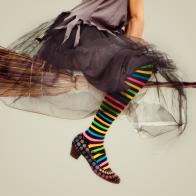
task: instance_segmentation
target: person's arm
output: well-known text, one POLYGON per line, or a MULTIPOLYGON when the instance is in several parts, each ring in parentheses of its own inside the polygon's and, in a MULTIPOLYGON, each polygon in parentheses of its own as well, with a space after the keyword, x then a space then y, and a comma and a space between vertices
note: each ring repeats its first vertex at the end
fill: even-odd
POLYGON ((128 24, 127 31, 125 33, 128 37, 129 35, 132 36, 142 38, 143 38, 144 24, 144 0, 129 0, 130 2, 130 7, 129 7, 131 15, 131 18, 128 24))

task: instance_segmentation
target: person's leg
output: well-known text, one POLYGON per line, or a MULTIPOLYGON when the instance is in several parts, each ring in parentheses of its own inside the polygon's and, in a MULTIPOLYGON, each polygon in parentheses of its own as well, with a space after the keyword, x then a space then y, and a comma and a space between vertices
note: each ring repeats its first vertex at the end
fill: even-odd
POLYGON ((110 93, 106 93, 102 102, 93 120, 88 129, 83 132, 82 133, 84 137, 88 142, 88 147, 92 155, 93 161, 95 161, 94 165, 97 170, 105 171, 113 173, 108 162, 104 145, 104 139, 110 127, 114 121, 124 109, 128 104, 145 84, 151 76, 153 68, 153 65, 149 64, 150 65, 145 65, 137 67, 134 72, 128 75, 125 80, 125 83, 129 86, 127 91, 123 91, 110 93))

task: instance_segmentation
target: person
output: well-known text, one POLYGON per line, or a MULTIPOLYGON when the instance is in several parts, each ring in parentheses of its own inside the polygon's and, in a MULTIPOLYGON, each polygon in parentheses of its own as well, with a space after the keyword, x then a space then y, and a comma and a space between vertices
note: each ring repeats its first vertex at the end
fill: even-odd
POLYGON ((177 72, 178 70, 173 61, 165 54, 143 39, 144 23, 144 4, 143 0, 84 0, 72 9, 61 13, 53 19, 42 24, 18 39, 6 48, 0 48, 0 87, 1 101, 12 107, 33 112, 59 117, 76 119, 94 115, 93 120, 87 129, 76 135, 73 140, 70 155, 77 160, 82 154, 95 174, 105 180, 116 184, 120 184, 120 177, 111 169, 104 145, 104 140, 107 133, 112 124, 120 114, 127 110, 127 116, 131 116, 136 126, 142 121, 139 116, 144 113, 142 130, 150 129, 152 134, 158 135, 159 130, 163 130, 163 123, 165 132, 171 131, 171 127, 178 130, 181 135, 187 123, 186 114, 186 99, 185 87, 195 87, 195 83, 189 83, 183 82, 177 72), (169 94, 167 90, 161 91, 159 79, 165 79, 164 87, 169 86, 170 93, 176 96, 170 96, 169 102, 175 103, 170 111, 165 105, 165 95, 169 94), (144 101, 149 91, 150 97, 155 91, 159 101, 158 105, 153 98, 143 104, 139 104, 141 98, 137 99, 140 94, 144 101), (88 92, 82 90, 86 83, 90 89, 88 92), (156 84, 157 91, 146 88, 156 84), (79 72, 84 79, 75 80, 79 72), (102 95, 100 101, 95 99, 96 94, 102 95), (153 78, 157 79, 155 83, 149 81, 153 78), (156 111, 156 119, 151 119, 156 111), (145 116, 145 111, 150 113, 145 116), (76 87, 80 91, 75 91, 76 87))

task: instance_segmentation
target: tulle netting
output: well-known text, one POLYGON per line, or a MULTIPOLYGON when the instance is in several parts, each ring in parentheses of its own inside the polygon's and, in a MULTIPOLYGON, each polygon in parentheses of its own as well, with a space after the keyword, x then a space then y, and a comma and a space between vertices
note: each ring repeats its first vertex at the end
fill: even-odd
MULTIPOLYGON (((13 42, 6 48, 0 47, 0 100, 8 106, 13 108, 59 118, 70 119, 81 119, 95 115, 96 112, 105 94, 105 92, 98 89, 88 82, 84 74, 78 70, 64 69, 41 59, 34 58, 44 42, 40 42, 35 38, 42 37, 54 21, 54 18, 36 27, 32 30, 13 42)), ((134 52, 132 58, 137 58, 143 55, 148 58, 148 63, 152 63, 155 68, 152 76, 146 85, 134 98, 128 105, 122 113, 122 115, 125 115, 136 131, 141 135, 145 135, 155 137, 169 132, 174 131, 180 136, 185 129, 187 124, 187 98, 185 90, 186 86, 195 87, 195 83, 183 82, 183 75, 176 66, 174 61, 168 57, 168 55, 158 50, 156 46, 136 37, 127 37, 122 34, 118 34, 118 44, 122 44, 122 49, 127 49, 134 52)), ((108 44, 112 36, 108 35, 108 44)), ((104 36, 108 33, 100 31, 104 36)), ((125 71, 127 65, 125 64, 125 71)))

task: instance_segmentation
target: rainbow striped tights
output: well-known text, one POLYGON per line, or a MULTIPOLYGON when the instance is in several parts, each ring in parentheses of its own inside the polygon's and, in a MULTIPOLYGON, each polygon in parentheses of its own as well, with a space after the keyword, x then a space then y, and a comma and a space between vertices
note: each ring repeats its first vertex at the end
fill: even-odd
POLYGON ((99 165, 103 170, 111 170, 106 154, 104 146, 104 139, 109 129, 113 122, 124 109, 128 104, 140 90, 150 78, 152 73, 153 65, 149 64, 150 65, 145 65, 137 67, 133 72, 126 77, 125 82, 129 87, 127 91, 123 91, 110 93, 106 93, 102 102, 89 128, 83 132, 84 137, 90 142, 88 146, 93 155, 93 157, 99 165))

